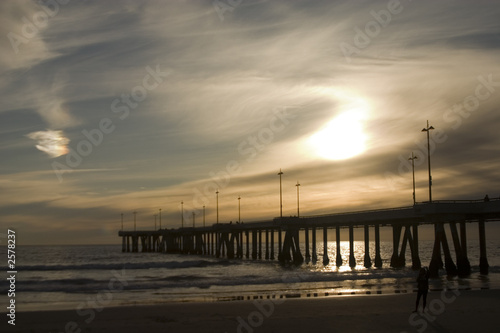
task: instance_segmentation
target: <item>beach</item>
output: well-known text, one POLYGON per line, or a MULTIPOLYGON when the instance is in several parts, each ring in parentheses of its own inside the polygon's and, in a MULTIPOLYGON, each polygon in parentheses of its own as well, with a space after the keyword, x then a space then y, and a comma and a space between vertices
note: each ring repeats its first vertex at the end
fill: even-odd
MULTIPOLYGON (((287 268, 276 262, 260 260, 226 260, 203 256, 189 256, 177 254, 142 253, 121 253, 118 246, 65 246, 53 247, 33 246, 21 248, 23 255, 15 283, 16 296, 8 297, 9 286, 4 282, 0 296, 0 332, 76 333, 95 332, 309 332, 465 332, 473 331, 498 332, 496 321, 500 316, 500 263, 497 242, 491 242, 488 248, 490 255, 490 275, 480 275, 478 266, 473 265, 471 275, 466 277, 448 277, 443 270, 440 277, 431 279, 427 311, 422 315, 413 313, 416 297, 416 272, 409 267, 394 270, 385 260, 383 269, 358 267, 354 268, 306 264, 299 267, 287 268), (15 325, 9 325, 6 306, 15 299, 15 325)), ((429 261, 431 243, 422 242, 420 250, 424 263, 429 261)), ((389 258, 392 248, 390 243, 382 243, 383 258, 389 258)), ((476 247, 471 247, 469 253, 473 264, 478 261, 476 247)), ((355 252, 362 263, 362 251, 355 252)))
POLYGON ((2 332, 35 332, 39 333, 84 332, 243 332, 393 332, 498 332, 500 290, 456 290, 442 291, 436 290, 429 293, 426 314, 412 313, 415 305, 416 293, 408 293, 381 295, 366 295, 334 296, 314 298, 260 298, 251 300, 218 302, 179 302, 157 305, 130 306, 75 310, 16 312, 16 326, 7 324, 8 318, 5 313, 0 316, 4 319, 0 326, 2 332))

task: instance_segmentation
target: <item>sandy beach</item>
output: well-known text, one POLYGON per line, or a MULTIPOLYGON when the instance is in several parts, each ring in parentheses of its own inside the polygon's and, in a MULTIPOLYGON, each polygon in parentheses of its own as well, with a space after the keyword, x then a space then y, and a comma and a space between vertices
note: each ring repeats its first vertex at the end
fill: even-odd
POLYGON ((8 317, 2 313, 1 332, 49 332, 53 333, 68 332, 222 332, 415 332, 498 332, 500 290, 478 290, 476 291, 433 291, 429 294, 427 311, 423 314, 413 314, 416 293, 405 294, 338 296, 315 298, 260 299, 252 300, 205 303, 173 303, 169 304, 119 307, 112 307, 101 309, 81 309, 78 314, 76 310, 26 312, 16 313, 16 326, 7 324, 8 317))

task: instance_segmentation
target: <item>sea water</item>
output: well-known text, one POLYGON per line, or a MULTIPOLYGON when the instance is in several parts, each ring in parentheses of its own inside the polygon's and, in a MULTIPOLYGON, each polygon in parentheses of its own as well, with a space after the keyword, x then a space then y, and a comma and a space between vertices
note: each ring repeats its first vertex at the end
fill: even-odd
MULTIPOLYGON (((229 259, 218 259, 212 256, 154 253, 123 253, 120 245, 56 246, 17 246, 16 251, 16 311, 27 311, 57 309, 76 309, 145 304, 158 304, 168 302, 205 301, 220 301, 276 297, 313 297, 345 295, 407 293, 414 291, 416 274, 411 268, 411 260, 409 248, 406 255, 406 267, 399 269, 391 268, 392 242, 381 242, 382 268, 364 268, 364 241, 354 241, 356 268, 348 268, 349 242, 341 242, 342 266, 336 267, 336 242, 328 242, 329 265, 323 266, 323 243, 317 242, 318 262, 314 265, 310 263, 295 267, 284 267, 275 260, 229 259)), ((487 241, 487 253, 490 266, 489 275, 479 275, 479 243, 470 239, 468 246, 468 255, 472 268, 472 274, 467 278, 447 277, 443 269, 440 278, 430 280, 430 290, 457 289, 500 289, 500 241, 487 241)), ((422 265, 428 265, 432 254, 433 241, 420 241, 419 252, 422 265)), ((8 285, 5 278, 0 281, 0 304, 7 304, 8 285)), ((0 268, 7 275, 7 250, 2 246, 0 256, 5 258, 5 263, 0 268)), ((372 241, 370 245, 371 260, 374 261, 375 245, 372 241)), ((306 254, 302 243, 302 255, 306 254)))

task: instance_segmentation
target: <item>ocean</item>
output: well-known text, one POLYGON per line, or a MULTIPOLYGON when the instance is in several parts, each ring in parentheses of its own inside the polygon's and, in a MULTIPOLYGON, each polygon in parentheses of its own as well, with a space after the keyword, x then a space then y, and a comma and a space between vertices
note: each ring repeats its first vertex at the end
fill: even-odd
MULTIPOLYGON (((336 243, 332 241, 328 245, 330 265, 322 265, 323 243, 317 242, 318 264, 304 264, 298 267, 284 267, 276 261, 244 259, 218 259, 212 256, 153 253, 121 253, 121 245, 56 246, 17 246, 16 251, 16 268, 15 297, 17 311, 95 308, 100 309, 104 307, 200 301, 207 302, 276 297, 331 297, 343 295, 410 293, 415 289, 416 272, 411 269, 411 261, 409 248, 406 257, 407 267, 399 269, 389 267, 392 250, 392 242, 381 242, 382 268, 363 268, 364 242, 355 241, 355 255, 358 266, 352 269, 348 266, 349 242, 340 242, 344 264, 340 267, 335 266, 336 243)), ((430 280, 430 291, 448 289, 500 289, 500 241, 487 241, 487 249, 490 273, 484 276, 479 274, 479 243, 469 239, 468 253, 473 273, 467 278, 449 277, 442 270, 440 278, 430 280)), ((419 247, 422 264, 429 265, 433 241, 421 241, 419 247)), ((9 283, 4 277, 0 284, 0 304, 8 305, 9 283)), ((5 260, 0 267, 7 278, 7 249, 2 245, 0 253, 5 260)), ((372 262, 376 246, 372 241, 371 246, 372 262)))

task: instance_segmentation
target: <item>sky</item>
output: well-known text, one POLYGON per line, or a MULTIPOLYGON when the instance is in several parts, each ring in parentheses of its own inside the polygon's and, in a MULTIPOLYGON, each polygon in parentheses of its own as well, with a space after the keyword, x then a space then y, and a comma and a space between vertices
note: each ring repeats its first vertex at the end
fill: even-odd
POLYGON ((135 214, 137 230, 153 229, 161 208, 162 228, 178 228, 182 225, 196 225, 216 223, 217 199, 220 222, 241 221, 267 220, 280 215, 280 169, 284 216, 297 215, 297 188, 301 216, 412 205, 412 167, 408 158, 415 153, 416 201, 428 201, 427 133, 422 131, 429 120, 433 200, 478 199, 500 196, 500 111, 500 20, 500 5, 493 1, 337 1, 215 0, 129 1, 14 0, 0 2, 0 155, 0 234, 13 227, 21 244, 117 244, 122 215, 125 229, 132 229, 135 214))

